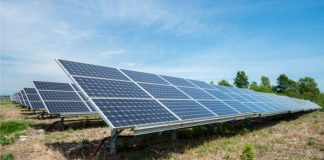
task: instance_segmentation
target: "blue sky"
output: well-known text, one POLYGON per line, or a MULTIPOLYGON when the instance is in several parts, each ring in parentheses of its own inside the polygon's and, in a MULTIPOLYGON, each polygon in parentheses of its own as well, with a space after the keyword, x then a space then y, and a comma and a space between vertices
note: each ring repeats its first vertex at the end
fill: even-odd
POLYGON ((156 0, 126 1, 79 1, 75 0, 63 1, 58 0, 52 1, 41 0, 37 1, 26 1, 4 0, 1 4, 1 54, 0 58, 1 70, 1 94, 10 94, 24 87, 32 87, 32 80, 45 80, 65 82, 70 82, 67 77, 54 61, 55 58, 59 58, 96 64, 188 78, 206 81, 217 81, 225 79, 231 82, 239 69, 247 72, 250 80, 258 81, 263 74, 270 77, 271 83, 275 84, 275 80, 280 73, 285 73, 292 79, 297 80, 301 77, 308 76, 315 78, 322 91, 324 90, 324 1, 299 1, 293 0, 275 1, 218 1, 214 0, 192 1, 183 0, 175 1, 156 0))

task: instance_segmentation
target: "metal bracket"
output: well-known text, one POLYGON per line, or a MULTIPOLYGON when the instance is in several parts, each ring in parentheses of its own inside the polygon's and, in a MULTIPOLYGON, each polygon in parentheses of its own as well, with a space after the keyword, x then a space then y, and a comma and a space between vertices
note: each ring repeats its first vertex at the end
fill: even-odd
POLYGON ((96 147, 92 152, 91 154, 92 156, 96 156, 100 149, 102 149, 102 146, 104 146, 103 148, 106 150, 110 149, 110 154, 115 154, 117 151, 117 139, 118 135, 124 130, 111 130, 111 135, 110 137, 106 137, 100 141, 96 147), (109 145, 105 145, 104 142, 108 140, 109 140, 109 145))

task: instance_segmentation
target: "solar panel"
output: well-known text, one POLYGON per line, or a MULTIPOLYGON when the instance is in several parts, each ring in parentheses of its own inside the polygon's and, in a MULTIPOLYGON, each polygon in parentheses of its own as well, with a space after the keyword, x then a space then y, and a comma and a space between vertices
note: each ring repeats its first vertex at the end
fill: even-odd
MULTIPOLYGON (((58 60, 58 63, 69 76, 80 90, 82 98, 87 98, 111 128, 147 127, 147 124, 154 125, 165 125, 196 122, 201 120, 206 121, 224 116, 240 116, 251 115, 254 113, 266 114, 279 111, 273 105, 283 109, 272 102, 275 98, 270 97, 271 101, 251 91, 237 88, 220 86, 211 86, 204 82, 195 80, 189 80, 181 78, 127 70, 101 66, 63 60, 58 60)), ((296 103, 291 100, 291 103, 287 103, 280 102, 280 105, 290 108, 296 103)), ((286 99, 280 98, 282 100, 286 101, 286 99)))
POLYGON ((94 108, 90 102, 85 96, 83 93, 82 95, 82 93, 77 87, 75 84, 72 84, 72 86, 74 89, 84 102, 86 102, 86 104, 90 109, 92 112, 96 112, 95 108, 94 108))
POLYGON ((94 103, 98 106, 106 117, 107 117, 114 127, 131 126, 142 124, 154 123, 163 122, 173 121, 178 120, 174 116, 160 105, 160 104, 153 100, 128 99, 93 99, 94 103))
POLYGON ((184 92, 191 97, 195 99, 216 99, 214 98, 207 93, 202 90, 203 89, 195 88, 179 87, 177 88, 181 89, 184 92))
POLYGON ((188 81, 189 81, 200 88, 209 89, 214 89, 212 86, 205 82, 201 81, 188 79, 188 81))
POLYGON ((84 101, 79 97, 77 93, 69 83, 46 82, 39 81, 35 81, 33 82, 40 97, 43 102, 44 106, 49 114, 62 114, 66 115, 73 114, 88 114, 92 112, 88 107, 84 101))
POLYGON ((120 98, 124 97, 131 98, 150 98, 148 94, 147 94, 136 85, 132 82, 122 81, 113 80, 99 79, 80 77, 75 77, 76 82, 77 82, 84 91, 91 97, 116 97, 120 98))
POLYGON ((23 100, 23 105, 27 107, 31 106, 30 105, 25 92, 23 91, 25 90, 21 90, 21 92, 23 100))
POLYGON ((185 79, 176 77, 166 76, 160 76, 162 77, 170 83, 176 86, 192 87, 196 87, 194 85, 189 82, 185 79))
POLYGON ((24 88, 24 90, 28 99, 29 103, 30 103, 30 107, 35 110, 40 110, 45 109, 43 104, 35 88, 24 88))
POLYGON ((177 115, 182 119, 190 119, 201 118, 214 117, 215 115, 196 102, 192 100, 161 100, 161 102, 177 115))
POLYGON ((152 95, 156 98, 159 99, 191 99, 173 86, 157 85, 153 84, 148 84, 140 83, 138 84, 142 87, 152 95))
POLYGON ((69 73, 73 75, 85 76, 90 77, 105 78, 119 80, 130 80, 115 68, 105 67, 96 65, 84 64, 86 63, 73 62, 64 60, 60 60, 60 62, 69 73))
POLYGON ((214 90, 207 90, 207 89, 204 91, 208 91, 207 92, 215 97, 220 100, 234 100, 234 98, 218 90, 212 89, 214 90))
POLYGON ((241 114, 235 110, 224 103, 220 101, 214 100, 201 100, 198 102, 202 104, 215 113, 219 116, 223 116, 236 115, 241 114))
POLYGON ((238 111, 242 113, 253 113, 254 111, 252 109, 245 105, 237 101, 222 101, 225 103, 238 111))
POLYGON ((122 73, 123 72, 129 77, 133 80, 137 82, 156 83, 154 84, 164 84, 168 85, 168 83, 157 75, 155 74, 140 72, 127 70, 121 69, 122 73))

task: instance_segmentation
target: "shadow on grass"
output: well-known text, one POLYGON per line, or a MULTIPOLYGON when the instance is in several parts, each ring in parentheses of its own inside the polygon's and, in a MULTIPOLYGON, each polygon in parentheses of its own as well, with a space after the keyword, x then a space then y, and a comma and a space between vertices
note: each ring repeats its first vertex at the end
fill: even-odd
MULTIPOLYGON (((46 144, 49 148, 60 151, 67 159, 140 159, 152 159, 167 158, 171 156, 175 153, 183 153, 188 149, 197 147, 209 141, 224 137, 232 137, 236 135, 243 135, 255 130, 259 130, 263 128, 273 126, 283 121, 290 121, 295 119, 304 114, 305 113, 298 113, 294 114, 290 114, 283 116, 274 116, 270 118, 260 118, 245 120, 228 122, 206 126, 201 126, 190 128, 177 130, 177 141, 171 141, 171 132, 165 131, 162 135, 156 133, 132 137, 118 137, 118 153, 114 155, 109 154, 109 151, 104 150, 100 150, 96 157, 92 157, 91 153, 100 140, 90 141, 85 139, 79 142, 59 142, 46 144)), ((102 138, 106 136, 104 134, 102 138)))
MULTIPOLYGON (((105 122, 102 119, 98 118, 93 118, 89 119, 83 118, 78 119, 74 118, 75 119, 65 119, 64 124, 64 130, 61 129, 63 128, 57 128, 61 126, 53 126, 53 130, 48 130, 51 131, 56 131, 73 130, 79 130, 88 128, 105 127, 107 126, 105 122)), ((59 121, 59 119, 57 116, 57 121, 49 123, 47 122, 41 123, 39 122, 30 126, 36 129, 42 129, 46 130, 50 128, 55 122, 59 121)))

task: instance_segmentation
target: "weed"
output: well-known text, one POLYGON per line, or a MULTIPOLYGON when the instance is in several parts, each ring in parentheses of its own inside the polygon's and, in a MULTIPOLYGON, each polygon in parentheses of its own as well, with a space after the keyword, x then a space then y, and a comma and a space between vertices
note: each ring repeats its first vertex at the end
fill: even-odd
POLYGON ((307 141, 307 145, 311 146, 315 145, 315 139, 313 137, 309 137, 307 141))
POLYGON ((14 156, 13 153, 6 153, 8 154, 3 154, 0 156, 0 160, 14 160, 14 156))
POLYGON ((9 121, 1 122, 0 125, 0 133, 3 134, 9 135, 10 134, 15 132, 24 130, 28 128, 29 124, 30 123, 23 121, 11 120, 9 121))
POLYGON ((0 135, 0 144, 3 145, 8 145, 14 143, 14 139, 12 138, 7 138, 5 135, 1 134, 0 135))
POLYGON ((255 146, 256 150, 262 154, 268 151, 268 146, 263 144, 255 144, 255 146))
POLYGON ((255 154, 254 149, 252 144, 244 144, 241 157, 241 160, 254 160, 255 154))
POLYGON ((225 155, 223 159, 226 160, 235 160, 235 159, 229 156, 230 155, 225 155))

